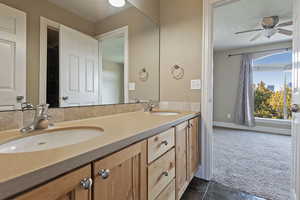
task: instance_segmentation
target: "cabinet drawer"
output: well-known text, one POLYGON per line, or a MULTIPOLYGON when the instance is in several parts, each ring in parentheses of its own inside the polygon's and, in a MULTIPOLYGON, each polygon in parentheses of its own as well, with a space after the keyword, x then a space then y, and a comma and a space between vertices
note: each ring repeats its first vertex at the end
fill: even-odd
POLYGON ((162 155, 173 147, 175 143, 174 128, 173 128, 158 135, 152 137, 148 139, 148 163, 150 163, 152 162, 160 156, 162 155))
POLYGON ((158 196, 166 186, 168 186, 170 182, 174 179, 175 175, 175 149, 172 149, 159 159, 152 163, 148 168, 148 200, 153 200, 158 197, 158 196))
POLYGON ((159 195, 155 200, 174 200, 176 199, 175 188, 175 179, 173 179, 173 180, 159 195))

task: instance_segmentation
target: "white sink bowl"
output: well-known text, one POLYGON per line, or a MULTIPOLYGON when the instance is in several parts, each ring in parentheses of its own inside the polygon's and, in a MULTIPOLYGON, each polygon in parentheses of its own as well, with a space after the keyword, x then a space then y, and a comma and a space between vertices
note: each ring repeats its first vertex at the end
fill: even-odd
POLYGON ((162 111, 159 111, 155 112, 151 112, 152 115, 167 116, 172 116, 180 114, 181 113, 175 112, 169 112, 165 111, 167 112, 162 111))
POLYGON ((0 145, 0 154, 11 153, 18 153, 31 152, 47 150, 66 146, 81 143, 87 141, 104 134, 103 129, 95 127, 73 127, 71 128, 65 128, 49 129, 45 131, 40 134, 26 137, 14 140, 0 145))

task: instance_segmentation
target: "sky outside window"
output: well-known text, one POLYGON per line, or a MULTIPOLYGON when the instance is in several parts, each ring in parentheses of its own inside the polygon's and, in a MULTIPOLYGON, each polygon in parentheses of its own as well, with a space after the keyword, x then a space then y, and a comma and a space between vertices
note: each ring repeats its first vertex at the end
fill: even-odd
MULTIPOLYGON (((253 81, 256 85, 262 81, 268 86, 274 86, 274 90, 277 91, 283 88, 284 82, 284 71, 254 71, 253 74, 253 81)), ((270 56, 255 60, 253 64, 254 66, 259 65, 267 65, 274 64, 276 65, 281 64, 284 66, 290 64, 292 64, 292 53, 291 51, 279 54, 275 54, 270 56)), ((287 71, 287 84, 291 86, 292 79, 292 75, 290 70, 288 73, 287 71)))

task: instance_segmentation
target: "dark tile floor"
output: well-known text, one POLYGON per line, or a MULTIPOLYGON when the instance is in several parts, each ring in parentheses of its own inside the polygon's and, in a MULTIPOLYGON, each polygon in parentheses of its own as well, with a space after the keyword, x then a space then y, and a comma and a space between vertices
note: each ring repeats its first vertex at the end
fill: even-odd
POLYGON ((196 178, 194 178, 191 183, 188 187, 187 191, 184 194, 181 200, 265 200, 265 199, 257 197, 247 193, 239 191, 238 190, 227 187, 215 182, 209 182, 196 178))

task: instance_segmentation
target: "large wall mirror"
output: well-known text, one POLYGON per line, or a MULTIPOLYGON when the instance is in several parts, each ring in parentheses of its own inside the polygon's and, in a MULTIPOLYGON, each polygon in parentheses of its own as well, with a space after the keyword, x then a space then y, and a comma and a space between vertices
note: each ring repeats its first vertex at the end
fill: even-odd
POLYGON ((27 102, 34 104, 49 104, 53 108, 64 107, 131 103, 152 100, 159 101, 159 25, 127 1, 95 0, 84 1, 78 0, 41 0, 35 7, 32 3, 36 1, 25 2, 21 0, 0 0, 0 110, 12 110, 21 108, 22 103, 27 102), (123 2, 125 5, 111 5, 115 2, 123 2), (75 25, 77 20, 80 25, 75 25))

